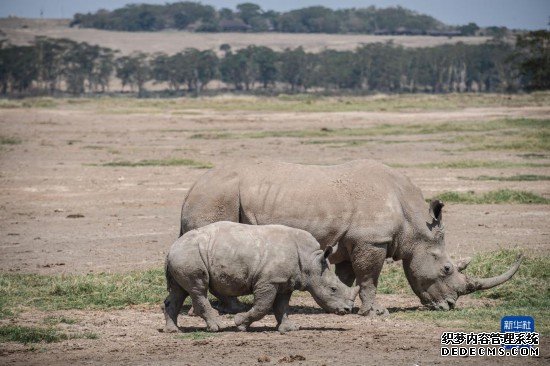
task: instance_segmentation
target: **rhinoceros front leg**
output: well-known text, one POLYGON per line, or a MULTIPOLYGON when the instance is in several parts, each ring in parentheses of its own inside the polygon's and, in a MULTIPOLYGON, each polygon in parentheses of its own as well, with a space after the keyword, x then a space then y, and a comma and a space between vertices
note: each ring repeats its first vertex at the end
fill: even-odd
POLYGON ((254 290, 254 302, 252 307, 249 311, 235 315, 234 321, 240 331, 246 331, 253 322, 261 319, 271 310, 278 291, 275 285, 268 284, 258 286, 254 290))
POLYGON ((385 316, 389 314, 386 308, 378 304, 375 299, 379 276, 383 266, 386 256, 386 245, 380 244, 360 244, 355 246, 352 255, 352 264, 356 277, 357 283, 360 287, 359 297, 360 297, 362 304, 358 312, 359 315, 370 316, 385 316))
POLYGON ((278 293, 274 301, 273 311, 277 321, 279 333, 285 333, 291 331, 295 331, 300 329, 300 327, 289 320, 287 314, 289 306, 289 302, 291 297, 292 292, 286 293, 278 293))

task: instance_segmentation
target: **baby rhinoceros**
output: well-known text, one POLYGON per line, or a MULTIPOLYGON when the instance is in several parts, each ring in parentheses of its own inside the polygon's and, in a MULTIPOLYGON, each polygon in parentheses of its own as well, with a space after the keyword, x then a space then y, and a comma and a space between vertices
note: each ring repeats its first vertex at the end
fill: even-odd
POLYGON ((191 297, 195 313, 205 320, 208 331, 218 331, 222 325, 217 312, 212 307, 207 298, 208 289, 216 296, 237 296, 254 294, 253 306, 249 311, 237 314, 234 319, 239 330, 247 330, 251 323, 261 319, 272 309, 275 316, 281 333, 300 329, 288 320, 287 312, 291 295, 294 290, 304 290, 310 292, 317 303, 326 311, 343 315, 351 311, 359 288, 351 288, 342 283, 330 269, 327 260, 332 251, 330 246, 324 251, 320 250, 320 245, 308 232, 279 225, 254 226, 228 222, 217 222, 184 234, 172 246, 166 258, 166 275, 169 294, 164 303, 164 310, 166 322, 165 332, 177 332, 177 318, 186 297, 191 297))

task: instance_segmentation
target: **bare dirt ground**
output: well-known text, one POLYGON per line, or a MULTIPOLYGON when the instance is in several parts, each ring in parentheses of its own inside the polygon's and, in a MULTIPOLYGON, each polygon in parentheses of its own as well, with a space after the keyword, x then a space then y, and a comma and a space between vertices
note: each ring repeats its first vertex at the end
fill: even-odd
MULTIPOLYGON (((22 143, 0 146, 0 267, 2 271, 49 274, 103 272, 117 272, 160 267, 167 249, 178 234, 180 207, 188 188, 205 171, 181 166, 107 167, 100 164, 122 160, 134 162, 146 159, 187 158, 219 165, 235 160, 275 160, 313 164, 333 164, 361 158, 371 158, 393 164, 414 164, 466 160, 496 160, 508 162, 550 162, 546 154, 528 159, 516 151, 462 151, 444 141, 452 134, 379 136, 360 146, 337 147, 308 143, 311 138, 277 137, 262 138, 206 139, 189 138, 196 133, 227 131, 242 133, 258 131, 369 127, 383 123, 399 125, 453 121, 486 121, 508 117, 548 118, 549 106, 516 108, 504 107, 392 112, 341 112, 325 113, 259 112, 224 110, 175 110, 168 108, 135 109, 105 109, 99 101, 80 104, 61 102, 53 108, 17 108, 0 110, 0 135, 19 139, 22 143), (76 213, 84 217, 68 218, 76 213)), ((542 358, 443 358, 439 356, 439 337, 448 327, 412 321, 364 318, 354 315, 342 317, 320 313, 309 296, 293 297, 293 318, 304 330, 282 336, 274 331, 275 322, 272 315, 257 323, 252 333, 238 333, 232 330, 202 339, 159 333, 163 321, 159 307, 139 307, 116 311, 63 311, 57 313, 79 319, 78 324, 66 325, 71 331, 94 331, 100 339, 77 339, 43 345, 31 353, 28 346, 9 343, 0 344, 0 363, 5 364, 247 364, 283 364, 291 361, 297 364, 394 364, 398 365, 449 364, 548 364, 550 357, 545 337, 541 347, 542 358)), ((474 205, 450 204, 445 207, 447 248, 455 258, 500 248, 517 248, 530 253, 549 253, 549 205, 474 205)), ((550 198, 548 181, 512 182, 464 180, 458 177, 476 177, 480 175, 550 174, 550 168, 516 167, 501 169, 435 169, 413 167, 398 169, 410 177, 428 197, 443 191, 488 191, 503 188, 528 190, 550 198)), ((417 298, 381 295, 381 302, 396 312, 412 311, 420 305, 417 298)), ((16 324, 41 324, 43 318, 52 313, 33 312, 20 314, 16 324)), ((182 316, 179 321, 185 332, 203 329, 203 320, 182 316)), ((464 297, 458 305, 491 306, 488 301, 464 297)), ((225 316, 227 326, 231 323, 230 316, 225 316)))
POLYGON ((15 44, 26 44, 30 42, 38 35, 47 36, 53 38, 67 38, 80 42, 85 42, 119 50, 124 54, 139 51, 151 53, 160 52, 171 54, 181 51, 189 47, 205 50, 211 49, 219 52, 219 46, 226 43, 231 45, 233 49, 245 48, 249 45, 266 46, 279 51, 289 47, 293 48, 301 46, 306 50, 312 52, 320 52, 326 48, 338 50, 352 50, 364 43, 386 42, 391 41, 405 47, 430 47, 461 42, 468 44, 480 44, 486 42, 490 37, 452 37, 410 36, 384 36, 345 34, 296 34, 274 33, 196 33, 171 30, 156 32, 115 32, 92 29, 68 28, 69 20, 41 20, 14 18, 2 18, 0 22, 0 28, 11 42, 15 44))

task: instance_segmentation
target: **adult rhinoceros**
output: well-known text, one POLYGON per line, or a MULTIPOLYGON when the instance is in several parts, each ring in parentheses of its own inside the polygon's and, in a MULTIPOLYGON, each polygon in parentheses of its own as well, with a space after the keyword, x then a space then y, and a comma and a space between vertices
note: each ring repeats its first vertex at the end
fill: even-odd
MULTIPOLYGON (((432 309, 447 310, 454 307, 457 298, 461 295, 496 286, 510 279, 516 272, 521 262, 519 257, 507 272, 497 277, 481 279, 469 277, 460 272, 467 266, 468 260, 454 264, 445 249, 442 215, 443 203, 436 199, 427 205, 420 190, 407 177, 383 164, 369 160, 361 160, 333 166, 319 166, 272 162, 237 164, 213 169, 204 174, 189 191, 182 208, 181 233, 218 221, 230 221, 257 225, 280 224, 308 231, 318 240, 322 247, 339 244, 329 260, 336 265, 336 275, 350 287, 356 278, 360 289, 361 306, 358 313, 362 315, 387 315, 387 310, 376 303, 375 298, 379 275, 386 258, 401 260, 409 284, 422 303, 432 309)), ((225 302, 232 299, 220 299, 225 302)))

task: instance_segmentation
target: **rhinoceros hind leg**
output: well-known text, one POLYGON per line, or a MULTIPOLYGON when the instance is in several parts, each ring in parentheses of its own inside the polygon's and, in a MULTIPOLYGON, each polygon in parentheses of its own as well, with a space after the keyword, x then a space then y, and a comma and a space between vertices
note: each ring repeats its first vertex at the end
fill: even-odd
POLYGON ((300 329, 300 327, 288 319, 288 315, 287 314, 289 305, 289 301, 292 293, 291 292, 287 293, 281 293, 276 296, 273 307, 273 311, 277 321, 278 327, 277 326, 278 331, 282 334, 291 331, 295 331, 300 329))
POLYGON ((170 288, 170 292, 164 302, 163 306, 162 306, 165 317, 166 325, 165 323, 164 332, 169 333, 178 332, 179 330, 177 326, 177 318, 183 304, 188 295, 188 293, 180 286, 176 283, 171 283, 170 288))
POLYGON ((197 285, 190 294, 192 301, 194 312, 197 316, 199 316, 205 320, 207 327, 207 331, 216 332, 223 328, 221 320, 216 310, 212 308, 212 307, 207 297, 207 289, 205 285, 204 288, 199 288, 197 285))

